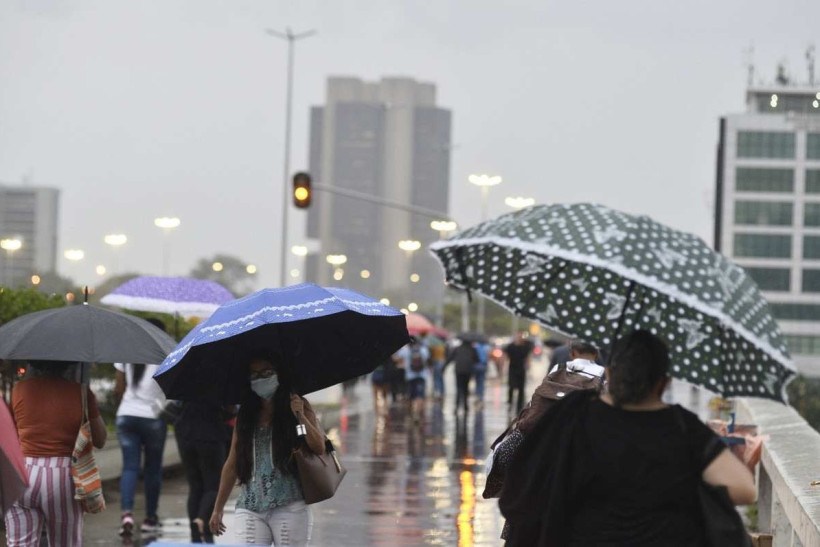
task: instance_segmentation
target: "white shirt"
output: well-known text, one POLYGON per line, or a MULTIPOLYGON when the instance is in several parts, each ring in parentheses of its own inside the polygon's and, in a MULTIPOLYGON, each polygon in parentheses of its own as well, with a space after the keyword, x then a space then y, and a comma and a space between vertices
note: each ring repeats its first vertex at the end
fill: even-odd
POLYGON ((126 374, 126 388, 116 416, 130 416, 154 419, 159 417, 160 411, 164 408, 166 400, 164 394, 159 386, 153 378, 154 373, 158 370, 159 365, 146 365, 144 373, 139 383, 135 385, 133 379, 133 372, 134 368, 132 364, 115 363, 115 369, 126 374))

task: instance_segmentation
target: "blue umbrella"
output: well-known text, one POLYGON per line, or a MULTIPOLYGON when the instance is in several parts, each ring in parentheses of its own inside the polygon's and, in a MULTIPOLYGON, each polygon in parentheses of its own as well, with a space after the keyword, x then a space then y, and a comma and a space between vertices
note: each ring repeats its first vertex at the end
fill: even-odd
POLYGON ((295 390, 301 394, 306 394, 370 372, 409 341, 405 317, 401 312, 357 292, 340 288, 323 288, 313 284, 302 284, 278 289, 266 289, 223 305, 188 334, 163 362, 154 377, 169 399, 236 403, 248 387, 248 357, 257 352, 281 352, 293 378, 295 390))

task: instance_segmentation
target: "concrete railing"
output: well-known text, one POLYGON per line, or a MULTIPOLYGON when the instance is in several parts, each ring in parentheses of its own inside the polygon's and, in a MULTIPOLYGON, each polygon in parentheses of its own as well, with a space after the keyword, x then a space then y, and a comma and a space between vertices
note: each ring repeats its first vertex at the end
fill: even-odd
POLYGON ((749 423, 757 425, 761 434, 769 436, 769 440, 764 442, 758 479, 758 523, 760 531, 773 534, 773 547, 820 547, 820 486, 812 486, 812 482, 820 480, 820 435, 792 408, 772 401, 750 398, 737 400, 737 423, 749 423))

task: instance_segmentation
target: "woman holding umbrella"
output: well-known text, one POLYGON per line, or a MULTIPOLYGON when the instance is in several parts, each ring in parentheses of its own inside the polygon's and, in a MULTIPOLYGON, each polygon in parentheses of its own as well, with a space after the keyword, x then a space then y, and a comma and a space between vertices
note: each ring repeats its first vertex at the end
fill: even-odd
POLYGON ((325 438, 314 412, 307 400, 293 392, 291 379, 281 357, 275 358, 261 355, 250 359, 248 374, 250 385, 242 401, 228 459, 223 467, 219 490, 209 525, 213 534, 220 535, 227 529, 222 521, 224 508, 233 487, 238 481, 242 490, 237 501, 235 525, 237 539, 247 544, 268 545, 308 545, 312 528, 312 515, 303 498, 302 488, 292 455, 301 442, 298 436, 296 414, 303 418, 307 448, 317 455, 325 452, 325 438))

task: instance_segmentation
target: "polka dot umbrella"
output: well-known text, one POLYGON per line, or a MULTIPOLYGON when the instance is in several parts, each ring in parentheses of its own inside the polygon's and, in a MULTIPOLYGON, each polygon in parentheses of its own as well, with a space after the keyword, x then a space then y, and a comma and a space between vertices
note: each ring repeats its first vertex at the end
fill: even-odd
POLYGON ((668 228, 646 216, 633 216, 595 204, 584 203, 564 205, 537 205, 479 224, 430 247, 444 268, 448 284, 482 294, 519 315, 533 319, 554 330, 605 346, 627 331, 646 328, 665 340, 671 352, 673 376, 727 396, 755 396, 785 401, 784 388, 795 372, 782 335, 758 287, 745 271, 708 247, 699 237, 668 228))

